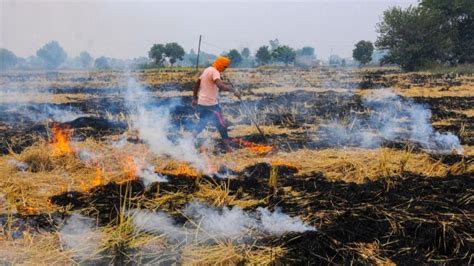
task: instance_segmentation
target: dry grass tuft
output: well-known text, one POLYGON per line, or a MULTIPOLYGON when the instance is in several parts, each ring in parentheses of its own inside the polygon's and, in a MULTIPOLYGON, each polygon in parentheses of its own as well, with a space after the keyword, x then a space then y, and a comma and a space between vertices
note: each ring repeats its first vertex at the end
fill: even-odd
POLYGON ((203 200, 207 202, 216 207, 233 206, 238 206, 242 208, 248 208, 256 205, 263 202, 262 200, 246 198, 242 198, 238 199, 236 195, 232 195, 228 185, 231 183, 223 184, 211 183, 210 181, 206 181, 204 184, 200 184, 199 188, 192 196, 199 200, 203 200))
POLYGON ((271 190, 275 193, 276 193, 278 188, 277 189, 278 183, 278 167, 272 165, 271 169, 270 170, 270 175, 269 179, 268 184, 271 190))
POLYGON ((80 161, 77 159, 73 153, 61 154, 59 155, 55 153, 50 144, 49 144, 44 141, 41 142, 27 148, 20 154, 13 154, 13 157, 20 161, 25 163, 28 165, 28 169, 32 172, 49 172, 59 168, 65 170, 76 170, 81 167, 80 161))
POLYGON ((4 265, 15 265, 19 264, 24 265, 66 265, 75 264, 72 252, 62 250, 61 248, 58 234, 52 233, 31 234, 25 233, 23 237, 19 239, 8 241, 0 241, 0 264, 4 265))
POLYGON ((182 261, 183 265, 235 265, 244 261, 244 257, 241 250, 235 245, 231 242, 222 242, 216 245, 208 245, 204 246, 198 245, 188 245, 183 249, 182 256, 182 261))
POLYGON ((220 242, 214 245, 187 245, 183 250, 182 259, 183 257, 183 265, 235 265, 239 264, 258 265, 273 265, 276 259, 282 257, 286 253, 285 249, 279 246, 273 247, 262 247, 244 244, 237 244, 230 242, 220 242))
POLYGON ((263 247, 255 247, 250 251, 246 252, 245 256, 247 261, 246 262, 250 265, 275 265, 275 260, 278 258, 282 257, 286 254, 287 250, 284 248, 280 246, 271 247, 267 247, 261 246, 263 247))
POLYGON ((379 242, 375 241, 371 243, 356 243, 347 248, 348 250, 352 250, 354 251, 362 258, 366 261, 368 261, 374 264, 374 265, 395 266, 396 264, 388 258, 386 258, 380 255, 380 251, 379 242))

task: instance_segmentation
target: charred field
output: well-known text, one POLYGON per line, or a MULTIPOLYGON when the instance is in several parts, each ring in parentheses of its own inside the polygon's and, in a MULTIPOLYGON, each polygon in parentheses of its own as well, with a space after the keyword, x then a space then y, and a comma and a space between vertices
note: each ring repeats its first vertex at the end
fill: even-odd
POLYGON ((193 141, 190 133, 197 121, 191 102, 193 83, 198 73, 180 70, 69 72, 13 72, 0 74, 0 225, 0 262, 8 264, 189 264, 196 265, 219 264, 281 265, 294 264, 417 264, 468 265, 474 262, 473 200, 474 196, 474 77, 470 75, 444 75, 425 73, 403 73, 393 69, 356 69, 316 68, 308 70, 275 68, 229 69, 224 76, 243 92, 243 101, 222 93, 221 104, 232 141, 233 152, 224 152, 219 134, 210 126, 193 141), (255 122, 263 132, 263 136, 256 130, 255 122))

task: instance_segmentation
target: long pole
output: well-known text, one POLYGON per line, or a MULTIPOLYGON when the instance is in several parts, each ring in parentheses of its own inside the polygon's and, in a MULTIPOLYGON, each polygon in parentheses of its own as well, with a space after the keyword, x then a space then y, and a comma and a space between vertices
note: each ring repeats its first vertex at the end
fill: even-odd
MULTIPOLYGON (((242 99, 243 98, 239 98, 239 102, 240 104, 241 110, 245 110, 244 112, 251 122, 256 128, 265 142, 267 142, 267 140, 264 133, 261 129, 257 123, 253 118, 253 115, 248 107, 242 99)), ((231 81, 229 79, 228 82, 231 86, 235 88, 231 81)))
POLYGON ((201 41, 202 35, 200 35, 199 38, 198 52, 197 55, 196 68, 196 72, 198 71, 199 63, 200 49, 201 45, 201 41))

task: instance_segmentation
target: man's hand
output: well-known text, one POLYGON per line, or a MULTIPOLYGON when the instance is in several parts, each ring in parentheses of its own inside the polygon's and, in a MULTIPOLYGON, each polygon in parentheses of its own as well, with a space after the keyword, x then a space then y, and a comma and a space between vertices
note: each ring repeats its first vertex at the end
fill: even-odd
POLYGON ((193 98, 192 102, 192 106, 195 107, 197 106, 198 100, 198 99, 193 98))

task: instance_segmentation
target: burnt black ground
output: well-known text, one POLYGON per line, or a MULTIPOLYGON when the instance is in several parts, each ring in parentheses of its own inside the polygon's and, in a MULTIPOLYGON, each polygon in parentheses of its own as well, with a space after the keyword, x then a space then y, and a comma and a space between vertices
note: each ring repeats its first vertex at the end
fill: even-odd
MULTIPOLYGON (((426 177, 409 173, 398 176, 387 177, 361 184, 328 181, 321 172, 307 175, 298 175, 296 170, 288 167, 279 167, 278 191, 274 193, 268 186, 268 178, 270 174, 270 166, 262 163, 247 168, 234 179, 229 181, 217 179, 211 181, 217 184, 227 182, 232 195, 246 194, 258 199, 267 199, 264 205, 270 209, 281 208, 283 212, 293 216, 313 217, 311 224, 317 228, 317 232, 291 233, 282 236, 261 239, 259 243, 267 245, 284 245, 290 252, 278 262, 285 264, 326 264, 375 263, 374 259, 365 257, 354 249, 357 245, 378 243, 379 248, 376 254, 382 258, 388 258, 398 264, 429 264, 435 261, 456 265, 468 263, 473 255, 474 245, 472 238, 474 231, 473 216, 474 177, 467 175, 441 177, 426 177), (282 187, 291 187, 289 192, 282 187)), ((66 193, 52 197, 52 202, 64 206, 70 204, 75 210, 88 209, 88 215, 98 218, 101 224, 110 224, 117 216, 121 201, 128 190, 132 196, 154 197, 157 193, 177 192, 192 193, 197 188, 192 177, 170 177, 170 182, 153 185, 147 188, 135 181, 126 185, 113 183, 97 187, 87 193, 66 193)), ((165 211, 180 209, 193 199, 185 197, 182 202, 163 207, 165 211)), ((187 220, 179 215, 174 217, 177 223, 183 223, 187 220)), ((131 207, 136 206, 140 202, 131 200, 131 207)), ((203 177, 210 181, 210 177, 203 177)))

